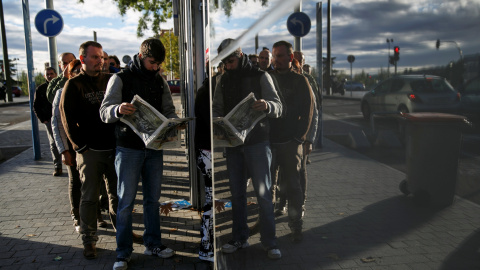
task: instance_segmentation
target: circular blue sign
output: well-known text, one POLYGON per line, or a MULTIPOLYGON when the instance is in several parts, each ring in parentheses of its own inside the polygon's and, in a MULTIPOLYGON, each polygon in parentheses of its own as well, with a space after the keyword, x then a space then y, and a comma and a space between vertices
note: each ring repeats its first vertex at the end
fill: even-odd
POLYGON ((307 14, 306 14, 302 12, 295 12, 288 17, 287 22, 287 28, 290 33, 291 34, 296 37, 302 37, 308 34, 310 30, 311 26, 311 21, 307 14))
POLYGON ((35 26, 38 32, 44 36, 49 37, 54 37, 58 35, 62 31, 64 23, 62 18, 60 14, 54 10, 50 9, 44 9, 37 13, 35 20, 35 26))

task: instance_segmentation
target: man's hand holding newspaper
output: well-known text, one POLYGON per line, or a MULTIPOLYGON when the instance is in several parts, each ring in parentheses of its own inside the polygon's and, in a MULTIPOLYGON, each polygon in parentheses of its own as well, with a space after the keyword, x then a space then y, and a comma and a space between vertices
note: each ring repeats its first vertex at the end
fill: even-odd
POLYGON ((247 135, 255 126, 258 122, 266 116, 264 111, 268 109, 268 105, 264 99, 256 100, 254 94, 250 93, 247 97, 240 102, 224 117, 217 117, 213 119, 213 129, 214 147, 234 147, 243 144, 247 135))
POLYGON ((193 118, 174 118, 168 119, 159 112, 147 102, 137 95, 135 95, 131 103, 124 102, 119 106, 118 111, 119 113, 124 115, 120 120, 129 126, 144 142, 147 148, 158 150, 163 149, 180 147, 180 130, 185 129, 186 123, 193 118))

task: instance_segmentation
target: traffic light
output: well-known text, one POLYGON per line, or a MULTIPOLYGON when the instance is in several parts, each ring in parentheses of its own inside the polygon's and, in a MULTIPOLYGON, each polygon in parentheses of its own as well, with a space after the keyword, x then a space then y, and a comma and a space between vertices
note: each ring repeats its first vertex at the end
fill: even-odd
POLYGON ((436 49, 438 50, 440 46, 440 41, 441 40, 437 39, 436 44, 436 49))
POLYGON ((394 60, 397 61, 399 60, 400 48, 398 46, 394 46, 394 60))

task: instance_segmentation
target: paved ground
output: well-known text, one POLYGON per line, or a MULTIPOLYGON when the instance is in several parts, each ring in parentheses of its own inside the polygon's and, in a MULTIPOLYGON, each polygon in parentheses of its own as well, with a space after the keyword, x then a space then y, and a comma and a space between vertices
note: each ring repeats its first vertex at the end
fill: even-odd
MULTIPOLYGON (((411 196, 405 197, 398 188, 400 182, 406 178, 405 174, 337 144, 325 138, 323 149, 314 151, 308 166, 309 174, 308 198, 304 227, 304 242, 294 245, 290 240, 286 216, 277 217, 277 237, 283 257, 276 261, 269 260, 259 243, 259 233, 252 232, 249 248, 227 255, 217 252, 216 269, 276 269, 480 269, 480 206, 457 197, 452 205, 447 207, 416 207, 411 196)), ((42 159, 35 162, 31 148, 0 165, 0 269, 111 269, 115 258, 115 235, 110 225, 107 229, 99 229, 99 257, 91 261, 83 259, 81 240, 74 230, 69 215, 66 173, 61 177, 52 177, 52 167, 45 139, 42 143, 42 159)), ((211 265, 201 262, 197 257, 199 238, 199 217, 196 211, 187 209, 173 212, 168 216, 162 215, 162 231, 165 243, 176 250, 177 254, 174 258, 165 260, 143 255, 144 247, 136 244, 131 269, 210 269, 211 265)), ((164 190, 161 201, 188 199, 190 186, 184 148, 165 151, 165 173, 164 190)), ((230 239, 231 209, 216 213, 216 246, 219 247, 230 239)), ((216 199, 229 200, 229 193, 225 175, 225 161, 220 153, 216 153, 216 199)), ((141 196, 139 191, 135 208, 134 229, 138 234, 143 231, 141 196)), ((248 194, 251 198, 249 222, 252 226, 256 219, 256 206, 250 186, 248 194)))

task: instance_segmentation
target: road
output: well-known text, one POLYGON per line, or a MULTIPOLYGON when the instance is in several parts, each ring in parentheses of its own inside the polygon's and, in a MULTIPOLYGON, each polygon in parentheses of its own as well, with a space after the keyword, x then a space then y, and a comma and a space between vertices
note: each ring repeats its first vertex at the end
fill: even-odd
MULTIPOLYGON (((0 159, 0 163, 4 162, 14 156, 24 151, 32 146, 32 125, 30 119, 30 108, 28 104, 9 105, 11 106, 0 107, 0 152, 4 159, 0 159)), ((39 136, 41 147, 48 147, 48 139, 43 124, 39 124, 39 136)), ((33 150, 32 155, 33 157, 33 150)))
MULTIPOLYGON (((324 129, 323 133, 325 137, 345 146, 353 149, 369 157, 405 173, 407 173, 405 143, 405 136, 402 132, 402 122, 392 117, 384 117, 376 118, 374 127, 376 131, 387 135, 383 141, 374 136, 370 122, 363 119, 360 109, 360 100, 331 99, 324 99, 323 108, 324 129), (363 132, 372 147, 361 147, 357 148, 353 147, 349 136, 363 132)), ((457 195, 461 196, 474 202, 480 205, 480 184, 478 180, 480 177, 480 129, 475 129, 465 128, 462 137, 462 143, 458 166, 457 189, 457 195)))

